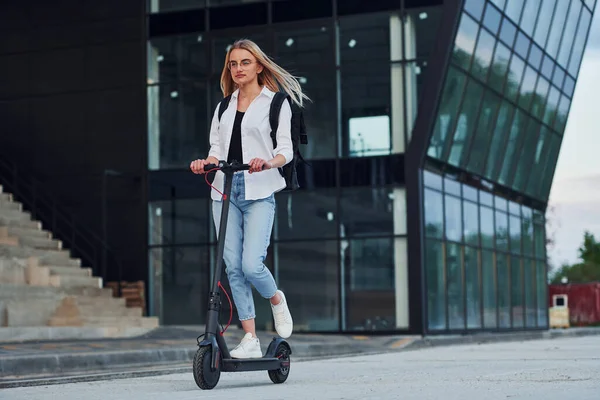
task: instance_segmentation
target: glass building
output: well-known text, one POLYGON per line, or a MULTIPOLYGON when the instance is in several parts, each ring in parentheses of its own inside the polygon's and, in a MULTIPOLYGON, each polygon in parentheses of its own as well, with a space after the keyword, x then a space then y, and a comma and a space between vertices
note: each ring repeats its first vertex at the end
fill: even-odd
MULTIPOLYGON (((304 110, 310 144, 300 147, 309 164, 300 170, 300 191, 276 194, 277 211, 267 263, 288 298, 297 331, 318 332, 386 331, 426 334, 491 330, 548 329, 547 274, 544 216, 558 154, 596 0, 382 0, 369 2, 344 0, 149 0, 147 4, 148 218, 149 310, 165 324, 202 324, 215 259, 216 241, 210 209, 209 187, 188 169, 191 160, 207 156, 210 118, 222 95, 218 86, 227 47, 240 37, 254 40, 279 64, 296 75, 311 101, 304 110)), ((269 328, 271 323, 268 302, 255 293, 258 328, 269 328)))

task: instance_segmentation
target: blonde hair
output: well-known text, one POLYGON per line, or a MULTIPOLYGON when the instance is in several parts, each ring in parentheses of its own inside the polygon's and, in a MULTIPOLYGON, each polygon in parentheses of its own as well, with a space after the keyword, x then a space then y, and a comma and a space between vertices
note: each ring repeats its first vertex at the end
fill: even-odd
POLYGON ((311 100, 302 91, 301 85, 296 78, 269 58, 260 48, 256 43, 248 39, 241 39, 234 42, 226 54, 225 62, 221 77, 220 86, 224 96, 225 97, 233 93, 238 88, 235 83, 228 68, 231 52, 235 49, 241 49, 246 50, 254 56, 259 64, 263 66, 263 71, 258 76, 258 81, 259 85, 263 85, 273 92, 277 92, 281 90, 290 95, 292 101, 301 107, 303 106, 303 100, 311 100))

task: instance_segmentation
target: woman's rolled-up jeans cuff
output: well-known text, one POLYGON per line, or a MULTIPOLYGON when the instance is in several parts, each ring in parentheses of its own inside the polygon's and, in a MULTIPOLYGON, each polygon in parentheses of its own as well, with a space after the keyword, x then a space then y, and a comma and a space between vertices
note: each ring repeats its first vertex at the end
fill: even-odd
POLYGON ((241 321, 245 321, 255 319, 255 315, 249 315, 251 316, 247 316, 241 317, 240 315, 239 320, 241 321))

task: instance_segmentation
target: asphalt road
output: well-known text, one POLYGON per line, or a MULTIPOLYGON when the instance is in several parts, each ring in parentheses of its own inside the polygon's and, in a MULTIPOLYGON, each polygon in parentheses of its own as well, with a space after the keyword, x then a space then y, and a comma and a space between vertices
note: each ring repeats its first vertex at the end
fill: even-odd
POLYGON ((121 399, 131 400, 236 399, 398 399, 491 400, 500 399, 597 400, 600 392, 600 336, 587 337, 488 344, 440 347, 370 356, 350 357, 320 361, 292 362, 290 376, 287 382, 281 385, 271 384, 266 372, 224 373, 217 387, 211 391, 202 391, 196 386, 191 373, 165 375, 141 378, 4 389, 0 391, 0 400, 22 399, 33 400, 55 398, 63 400, 82 399, 90 400, 121 399))

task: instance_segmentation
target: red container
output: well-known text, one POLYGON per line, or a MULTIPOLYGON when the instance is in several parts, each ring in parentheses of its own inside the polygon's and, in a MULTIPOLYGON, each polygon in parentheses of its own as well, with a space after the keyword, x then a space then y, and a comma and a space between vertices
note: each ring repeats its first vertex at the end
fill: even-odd
POLYGON ((564 294, 568 295, 568 304, 570 324, 573 326, 585 326, 600 323, 600 282, 592 282, 594 283, 576 284, 565 284, 549 285, 549 305, 553 306, 553 295, 564 294))

